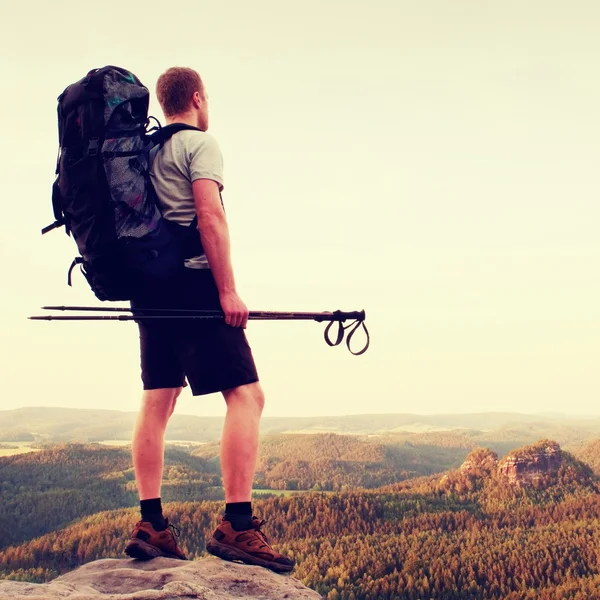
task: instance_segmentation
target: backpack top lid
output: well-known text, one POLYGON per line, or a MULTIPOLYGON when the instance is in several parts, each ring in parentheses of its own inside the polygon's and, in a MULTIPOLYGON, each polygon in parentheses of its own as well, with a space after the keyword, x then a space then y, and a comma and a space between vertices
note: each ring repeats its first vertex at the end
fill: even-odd
POLYGON ((115 111, 125 103, 130 103, 130 112, 136 121, 146 122, 149 104, 149 91, 134 74, 127 70, 119 67, 109 65, 104 67, 92 70, 83 78, 67 87, 58 98, 59 130, 61 122, 67 114, 78 108, 81 104, 91 103, 103 103, 103 116, 104 126, 108 127, 115 111))
POLYGON ((103 79, 105 103, 104 113, 105 125, 108 125, 115 110, 124 103, 131 102, 133 116, 141 119, 145 122, 147 118, 148 107, 149 103, 149 91, 134 74, 123 69, 115 67, 104 67, 103 69, 99 69, 98 72, 105 71, 103 79))

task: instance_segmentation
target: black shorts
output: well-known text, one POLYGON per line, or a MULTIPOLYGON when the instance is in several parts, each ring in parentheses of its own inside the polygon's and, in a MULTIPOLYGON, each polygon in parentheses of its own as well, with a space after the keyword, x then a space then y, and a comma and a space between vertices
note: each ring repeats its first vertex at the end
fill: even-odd
MULTIPOLYGON (((217 392, 255 382, 259 380, 252 354, 243 329, 227 325, 222 318, 197 320, 175 319, 163 319, 138 321, 141 356, 141 376, 144 390, 182 387, 188 381, 194 396, 217 392)), ((186 269, 174 279, 143 293, 131 303, 132 308, 155 308, 220 310, 219 296, 211 270, 205 269, 186 269)))

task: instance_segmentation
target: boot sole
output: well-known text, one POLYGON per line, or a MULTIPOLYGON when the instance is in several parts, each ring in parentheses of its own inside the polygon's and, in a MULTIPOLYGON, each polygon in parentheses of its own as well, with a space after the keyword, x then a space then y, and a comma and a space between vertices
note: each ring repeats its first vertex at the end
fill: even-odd
POLYGON ((213 555, 228 561, 240 561, 246 564, 261 566, 280 573, 288 573, 293 570, 294 565, 287 566, 282 564, 265 560, 249 554, 244 551, 221 543, 215 540, 211 540, 206 547, 207 551, 213 555))
POLYGON ((141 540, 136 540, 129 543, 125 549, 124 553, 132 558, 142 560, 150 560, 157 557, 165 557, 183 560, 187 560, 187 559, 171 553, 163 551, 158 548, 147 543, 141 540))

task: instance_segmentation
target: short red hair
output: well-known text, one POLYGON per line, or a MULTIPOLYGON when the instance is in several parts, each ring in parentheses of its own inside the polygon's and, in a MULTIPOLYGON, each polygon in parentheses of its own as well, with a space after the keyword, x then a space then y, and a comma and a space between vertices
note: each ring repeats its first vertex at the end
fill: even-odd
POLYGON ((170 117, 184 113, 188 111, 192 102, 192 96, 197 90, 204 97, 204 88, 203 83, 198 73, 194 70, 190 68, 180 67, 172 67, 163 73, 159 78, 156 85, 156 92, 159 103, 166 117, 170 117))

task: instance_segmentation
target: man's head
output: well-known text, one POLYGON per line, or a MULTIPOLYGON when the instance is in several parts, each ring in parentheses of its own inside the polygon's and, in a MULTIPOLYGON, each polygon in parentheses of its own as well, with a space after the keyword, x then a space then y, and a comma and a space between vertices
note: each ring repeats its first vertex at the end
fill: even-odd
POLYGON ((203 83, 198 73, 192 69, 181 67, 172 67, 162 74, 157 81, 156 90, 157 97, 166 118, 168 122, 187 122, 204 131, 208 130, 208 112, 207 99, 203 83))

